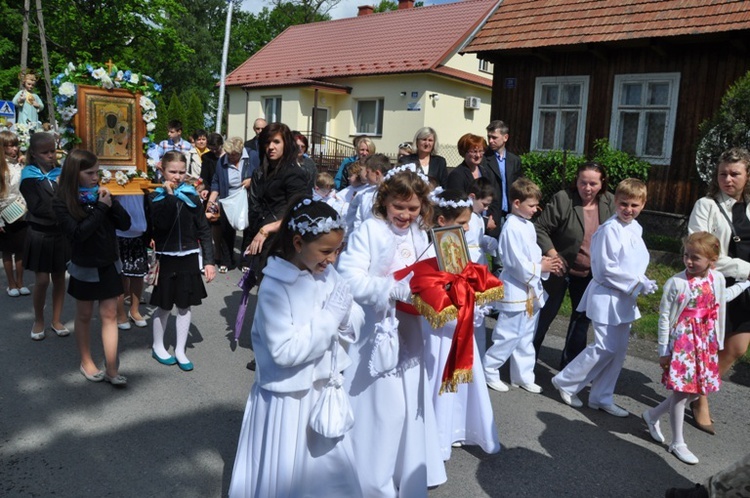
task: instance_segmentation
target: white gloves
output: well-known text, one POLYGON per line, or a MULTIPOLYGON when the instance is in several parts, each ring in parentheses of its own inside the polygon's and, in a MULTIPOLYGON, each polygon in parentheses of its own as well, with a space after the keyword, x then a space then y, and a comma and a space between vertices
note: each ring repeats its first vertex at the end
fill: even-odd
POLYGON ((655 280, 650 280, 644 275, 639 278, 640 284, 641 289, 640 294, 647 295, 655 293, 658 289, 658 286, 655 280))
POLYGON ((345 325, 348 320, 352 305, 353 298, 348 284, 340 280, 335 286, 324 307, 327 310, 331 313, 340 325, 345 325))
POLYGON ((411 303, 412 295, 410 286, 410 282, 415 272, 411 272, 406 276, 402 280, 396 281, 392 288, 391 288, 389 297, 394 300, 401 301, 407 303, 411 303))

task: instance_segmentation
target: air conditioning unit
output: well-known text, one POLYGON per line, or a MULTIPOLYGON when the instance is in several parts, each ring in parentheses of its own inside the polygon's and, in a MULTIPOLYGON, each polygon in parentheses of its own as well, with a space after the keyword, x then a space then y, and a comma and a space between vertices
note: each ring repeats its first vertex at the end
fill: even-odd
POLYGON ((479 110, 481 105, 481 98, 472 96, 471 96, 465 98, 464 106, 466 109, 479 110))

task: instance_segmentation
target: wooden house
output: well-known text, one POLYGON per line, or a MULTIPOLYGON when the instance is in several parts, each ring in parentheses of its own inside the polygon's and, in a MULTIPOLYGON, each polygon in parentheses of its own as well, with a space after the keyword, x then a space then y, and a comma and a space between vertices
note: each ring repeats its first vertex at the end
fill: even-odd
POLYGON ((700 123, 713 116, 729 86, 750 69, 750 2, 739 0, 504 0, 465 50, 494 63, 491 117, 504 120, 510 128, 509 148, 516 152, 564 148, 584 155, 592 151, 595 139, 608 138, 615 148, 633 153, 651 162, 648 209, 687 215, 696 199, 705 192, 695 170, 695 155, 700 123))

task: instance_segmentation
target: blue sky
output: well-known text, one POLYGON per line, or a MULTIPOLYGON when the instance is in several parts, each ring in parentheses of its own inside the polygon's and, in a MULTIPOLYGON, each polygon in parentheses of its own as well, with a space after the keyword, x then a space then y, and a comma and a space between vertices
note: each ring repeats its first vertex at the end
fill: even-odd
MULTIPOLYGON (((343 0, 330 12, 333 19, 352 17, 357 16, 357 7, 360 5, 376 5, 380 1, 369 0, 343 0)), ((270 6, 270 2, 263 0, 243 0, 243 9, 255 13, 259 12, 264 6, 270 6)), ((424 5, 432 5, 449 3, 453 3, 459 0, 425 0, 424 5)))

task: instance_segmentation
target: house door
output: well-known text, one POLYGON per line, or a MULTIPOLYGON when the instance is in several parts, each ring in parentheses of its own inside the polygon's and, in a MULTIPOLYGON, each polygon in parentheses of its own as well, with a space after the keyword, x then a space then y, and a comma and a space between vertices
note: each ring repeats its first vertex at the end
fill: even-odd
POLYGON ((317 134, 323 135, 327 135, 328 125, 328 115, 329 113, 327 108, 313 108, 314 116, 314 127, 313 131, 317 134))

